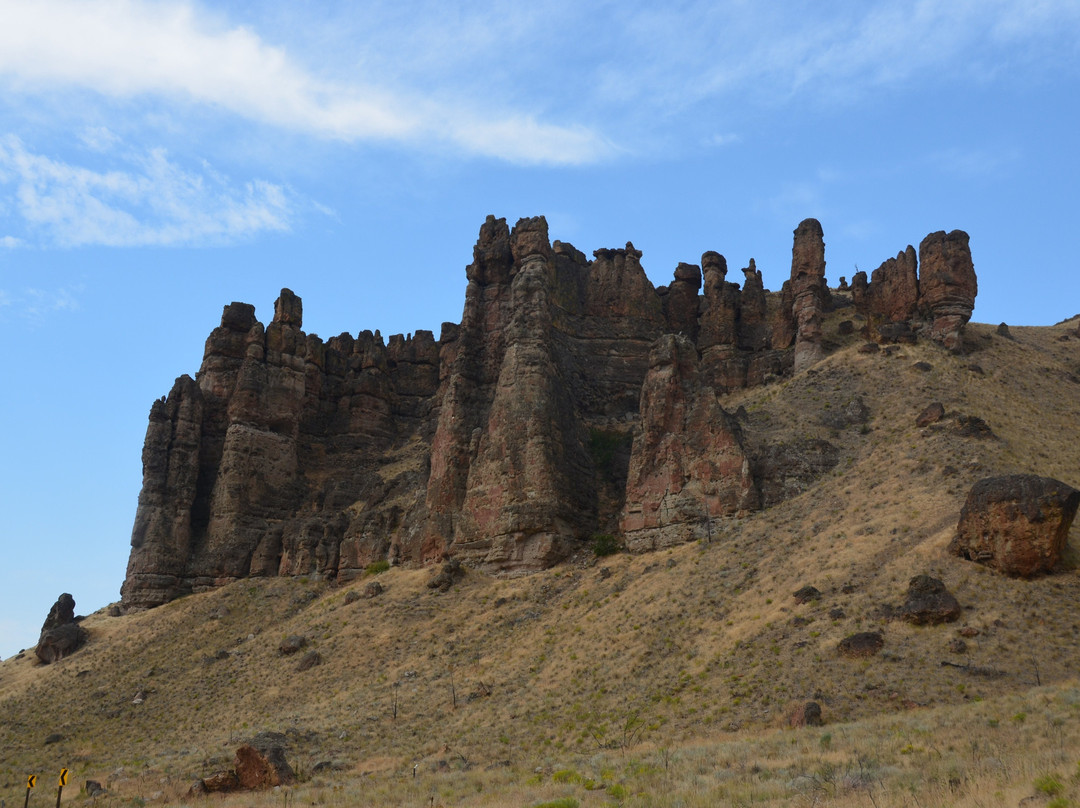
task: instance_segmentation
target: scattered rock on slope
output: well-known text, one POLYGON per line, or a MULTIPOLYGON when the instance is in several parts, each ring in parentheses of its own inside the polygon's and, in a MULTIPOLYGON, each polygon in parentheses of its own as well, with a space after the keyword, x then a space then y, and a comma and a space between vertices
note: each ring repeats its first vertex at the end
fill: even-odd
POLYGON ((846 637, 839 642, 837 650, 840 655, 852 658, 860 658, 872 656, 880 651, 884 644, 883 635, 879 632, 860 632, 846 637))
POLYGON ((938 422, 945 416, 945 410, 942 402, 933 402, 926 407, 916 418, 916 426, 922 428, 938 422))
POLYGON ((1080 492, 1057 480, 1031 475, 1016 474, 982 479, 973 485, 962 511, 955 536, 949 548, 957 556, 985 564, 1010 576, 1027 577, 1051 571, 1060 561, 1070 527, 1080 504, 1080 492))
POLYGON ((929 624, 933 625, 958 620, 961 609, 959 602, 948 590, 942 580, 923 574, 915 576, 910 580, 907 597, 897 614, 906 621, 918 625, 929 624))

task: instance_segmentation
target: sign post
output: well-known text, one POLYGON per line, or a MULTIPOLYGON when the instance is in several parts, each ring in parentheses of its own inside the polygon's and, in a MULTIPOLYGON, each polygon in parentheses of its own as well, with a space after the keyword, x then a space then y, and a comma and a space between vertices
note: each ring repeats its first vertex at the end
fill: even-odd
POLYGON ((24 803, 24 808, 28 807, 29 798, 31 790, 36 786, 37 779, 37 775, 33 774, 27 777, 26 790, 26 795, 24 803))
POLYGON ((61 802, 62 789, 66 785, 68 777, 68 769, 62 767, 58 781, 58 786, 56 808, 60 808, 61 802))

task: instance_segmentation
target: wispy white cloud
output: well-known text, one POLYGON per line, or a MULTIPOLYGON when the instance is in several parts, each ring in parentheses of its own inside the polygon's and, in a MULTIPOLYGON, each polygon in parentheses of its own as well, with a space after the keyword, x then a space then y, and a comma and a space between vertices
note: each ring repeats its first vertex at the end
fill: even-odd
POLYGON ((0 311, 6 317, 10 316, 33 322, 41 322, 53 315, 76 311, 81 308, 80 298, 85 290, 84 286, 77 284, 48 289, 36 287, 24 288, 18 291, 0 289, 0 311))
POLYGON ((23 221, 29 234, 38 234, 46 243, 67 246, 97 245, 118 246, 159 245, 190 245, 233 242, 265 231, 288 231, 295 214, 293 197, 285 187, 257 179, 237 185, 205 164, 201 173, 186 170, 170 160, 163 149, 124 155, 121 169, 101 170, 75 165, 31 152, 16 136, 0 137, 0 185, 14 185, 14 215, 23 221))
POLYGON ((461 150, 520 163, 572 164, 594 161, 611 152, 610 143, 585 127, 546 123, 534 115, 484 111, 483 106, 441 101, 417 89, 381 87, 369 77, 354 74, 349 80, 323 78, 301 64, 284 48, 266 43, 252 28, 230 24, 197 5, 176 0, 150 3, 143 0, 7 0, 0 32, 0 75, 7 75, 14 90, 29 92, 55 88, 81 88, 122 99, 161 96, 209 106, 265 124, 343 141, 369 140, 405 143, 448 143, 461 150))
POLYGON ((42 317, 52 313, 78 310, 80 306, 78 297, 85 289, 81 286, 74 287, 63 287, 51 290, 33 288, 25 289, 21 302, 25 315, 34 318, 42 317))
POLYGON ((79 139, 85 148, 96 152, 107 152, 120 143, 122 138, 104 126, 86 126, 78 134, 79 139))
POLYGON ((738 134, 732 133, 716 133, 705 139, 705 145, 714 148, 720 148, 732 145, 739 142, 741 138, 738 134))
POLYGON ((23 245, 22 240, 10 235, 6 235, 1 237, 0 238, 0 249, 14 249, 23 245))

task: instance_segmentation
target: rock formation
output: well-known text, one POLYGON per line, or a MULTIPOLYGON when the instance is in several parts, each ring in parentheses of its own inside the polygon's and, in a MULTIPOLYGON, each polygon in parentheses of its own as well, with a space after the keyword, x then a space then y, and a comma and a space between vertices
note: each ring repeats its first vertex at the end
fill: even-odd
POLYGON ((757 509, 759 497, 736 422, 721 408, 714 389, 701 383, 696 347, 685 336, 669 334, 660 338, 651 350, 649 371, 642 387, 639 428, 634 437, 626 488, 626 502, 619 526, 629 550, 655 549, 698 538, 708 538, 711 519, 757 509))
POLYGON ((87 632, 77 623, 74 612, 75 600, 69 593, 62 593, 51 609, 43 625, 35 651, 38 660, 44 664, 50 664, 72 654, 84 645, 88 638, 87 632))
POLYGON ((1080 492, 1059 481, 1033 475, 1017 474, 982 479, 973 486, 963 507, 955 536, 949 549, 960 557, 986 564, 1010 576, 1027 577, 1051 571, 1060 560, 1070 527, 1080 504, 1080 492))
POLYGON ((977 291, 977 283, 970 252, 968 235, 959 229, 947 234, 941 231, 928 235, 921 243, 918 252, 910 245, 895 258, 888 259, 873 272, 868 283, 865 272, 857 272, 851 285, 853 305, 866 320, 865 337, 882 342, 913 342, 920 332, 954 353, 962 350, 961 331, 971 316, 977 291))
POLYGON ((795 229, 790 282, 793 301, 793 312, 796 328, 794 359, 794 368, 797 372, 819 361, 824 355, 821 327, 822 315, 826 305, 825 258, 825 247, 821 225, 816 219, 806 219, 795 229))
MULTIPOLYGON (((512 230, 504 219, 486 218, 469 263, 462 322, 443 324, 438 340, 428 330, 389 338, 367 331, 323 339, 303 331, 303 302, 288 289, 282 290, 269 325, 260 323, 251 304, 231 303, 208 338, 198 374, 178 378, 168 396, 152 405, 143 453, 144 476, 122 596, 125 608, 142 608, 247 576, 299 575, 350 580, 375 561, 417 565, 453 560, 496 573, 530 572, 553 564, 590 544, 592 535, 624 532, 626 545, 642 550, 709 534, 714 519, 762 507, 798 493, 837 459, 829 444, 767 448, 748 458, 737 425, 723 409, 718 395, 782 377, 824 356, 820 320, 830 307, 821 225, 808 219, 795 231, 791 276, 779 292, 769 292, 752 258, 740 286, 727 280, 727 261, 717 252, 705 252, 699 265, 679 263, 670 286, 653 288, 634 246, 595 250, 592 261, 570 244, 550 240, 544 218, 521 219, 512 230)), ((951 235, 926 247, 926 259, 939 281, 925 307, 945 334, 959 321, 967 282, 961 246, 951 235)))

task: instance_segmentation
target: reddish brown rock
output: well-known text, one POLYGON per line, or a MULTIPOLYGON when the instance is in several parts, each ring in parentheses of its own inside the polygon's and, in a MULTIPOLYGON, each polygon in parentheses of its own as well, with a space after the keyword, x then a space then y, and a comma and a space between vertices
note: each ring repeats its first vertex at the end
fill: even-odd
POLYGON ((659 340, 650 354, 650 369, 642 390, 640 431, 635 434, 626 490, 626 500, 619 526, 631 551, 653 549, 708 536, 712 519, 758 508, 758 495, 735 421, 722 408, 712 390, 701 386, 696 349, 687 338, 668 334, 659 340))
POLYGON ((199 781, 199 789, 193 789, 194 792, 213 793, 225 793, 239 789, 239 781, 235 772, 230 770, 228 771, 218 772, 199 781))
POLYGON ((285 758, 284 749, 282 745, 272 745, 259 749, 251 745, 245 745, 238 748, 235 755, 234 768, 238 787, 247 790, 257 790, 292 784, 295 780, 295 774, 285 758))
POLYGON ((1051 571, 1058 563, 1080 500, 1080 492, 1057 480, 1030 475, 1009 475, 979 480, 972 489, 964 505, 950 550, 960 557, 988 565, 1010 576, 1027 577, 1051 571))
POLYGON ((911 323, 916 314, 919 295, 916 249, 909 245, 906 250, 887 260, 873 272, 868 286, 865 306, 867 311, 868 327, 871 336, 885 342, 914 341, 911 323))
POLYGON ((942 402, 933 402, 921 411, 916 420, 916 426, 922 428, 938 422, 945 416, 945 410, 942 402))
POLYGON ((927 325, 928 336, 954 353, 962 350, 962 329, 971 317, 977 292, 977 281, 973 266, 967 233, 955 230, 947 234, 943 231, 932 233, 923 240, 919 248, 919 263, 921 268, 918 306, 927 325))
POLYGON ((740 311, 740 291, 738 285, 726 281, 727 267, 725 258, 718 253, 712 251, 702 254, 701 263, 704 279, 704 300, 700 320, 698 346, 701 351, 720 345, 731 346, 737 342, 737 327, 740 311))
POLYGON ((679 263, 675 271, 674 279, 663 302, 664 311, 669 331, 673 333, 681 333, 696 342, 698 335, 698 326, 699 309, 698 292, 702 284, 702 275, 700 267, 685 263, 679 263))
MULTIPOLYGON (((681 263, 669 288, 653 289, 634 247, 595 250, 591 261, 571 244, 550 242, 544 218, 521 219, 511 231, 504 219, 486 218, 469 263, 461 324, 444 323, 437 340, 429 330, 387 338, 367 330, 323 339, 303 331, 302 301, 283 289, 265 327, 247 303, 231 303, 207 340, 196 378, 182 376, 151 410, 143 456, 144 475, 122 595, 124 608, 142 608, 247 576, 298 575, 347 581, 360 576, 371 563, 434 564, 451 555, 488 572, 530 572, 586 547, 595 533, 615 533, 622 519, 639 518, 642 544, 695 537, 711 517, 756 506, 759 489, 770 503, 803 490, 830 461, 829 446, 756 447, 756 462, 746 465, 737 430, 716 402, 715 393, 772 382, 821 355, 820 315, 829 305, 820 225, 809 219, 796 231, 791 279, 770 293, 752 260, 741 288, 726 281, 726 262, 717 252, 703 254, 700 268, 681 263), (684 476, 662 492, 655 489, 664 473, 647 466, 668 457, 684 476), (668 357, 650 371, 650 350, 665 337, 668 357), (668 421, 679 428, 665 437, 668 421)), ((946 317, 951 299, 947 294, 934 311, 946 317)))
POLYGON ((795 728, 810 726, 823 726, 824 724, 821 707, 817 702, 811 701, 797 705, 789 712, 787 721, 788 727, 795 728))
POLYGON ((761 272, 756 267, 754 259, 750 259, 749 266, 743 270, 744 282, 741 292, 738 338, 738 346, 741 350, 755 352, 770 347, 768 313, 768 305, 761 272))
POLYGON ((820 360, 824 355, 821 326, 824 308, 825 272, 825 247, 821 225, 816 219, 806 219, 795 229, 790 282, 793 301, 793 312, 796 328, 794 368, 796 373, 820 360))

